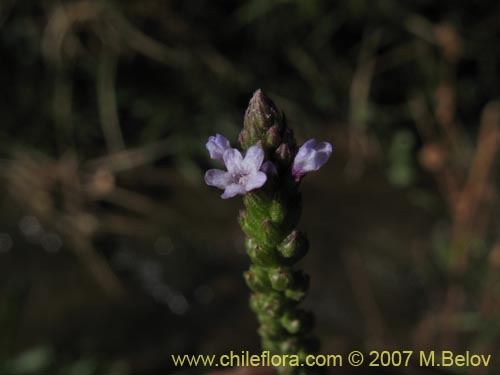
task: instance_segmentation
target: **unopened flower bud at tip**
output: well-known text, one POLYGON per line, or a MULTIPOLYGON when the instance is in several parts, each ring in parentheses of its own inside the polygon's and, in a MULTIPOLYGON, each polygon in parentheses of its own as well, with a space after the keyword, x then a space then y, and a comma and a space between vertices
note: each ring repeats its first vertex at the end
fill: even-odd
MULTIPOLYGON (((278 126, 275 131, 278 135, 284 126, 284 122, 280 113, 273 101, 268 97, 259 88, 250 99, 248 107, 245 113, 242 135, 240 136, 241 146, 245 149, 258 142, 259 140, 266 141, 266 134, 269 129, 274 126, 278 126)), ((265 142, 267 147, 277 147, 273 145, 267 146, 267 142, 265 142)))

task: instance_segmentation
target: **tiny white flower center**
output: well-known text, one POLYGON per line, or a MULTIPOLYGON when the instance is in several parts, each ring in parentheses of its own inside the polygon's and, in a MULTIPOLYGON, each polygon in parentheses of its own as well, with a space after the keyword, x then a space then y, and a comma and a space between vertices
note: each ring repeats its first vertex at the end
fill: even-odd
POLYGON ((238 184, 242 185, 246 185, 247 182, 249 178, 249 175, 247 174, 245 175, 240 175, 238 178, 238 184))

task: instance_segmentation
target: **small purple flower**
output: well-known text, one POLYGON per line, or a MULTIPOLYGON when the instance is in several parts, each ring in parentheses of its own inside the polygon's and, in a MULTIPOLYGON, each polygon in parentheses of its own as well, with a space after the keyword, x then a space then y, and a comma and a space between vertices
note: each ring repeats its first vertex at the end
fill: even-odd
POLYGON ((209 152, 211 158, 216 160, 223 161, 223 156, 225 151, 230 148, 230 141, 220 134, 216 134, 215 136, 211 136, 206 144, 206 147, 209 152))
MULTIPOLYGON (((222 157, 226 167, 227 171, 216 169, 211 169, 206 172, 205 177, 205 181, 207 185, 217 187, 225 190, 221 197, 225 199, 238 195, 243 195, 252 190, 262 187, 267 179, 266 173, 260 171, 264 158, 264 150, 259 146, 251 146, 247 151, 244 159, 240 152, 236 149, 229 148, 225 150, 222 157)), ((207 149, 210 150, 207 143, 207 149)))
POLYGON ((322 167, 328 160, 332 152, 332 145, 327 142, 322 142, 318 144, 313 138, 304 143, 300 148, 295 157, 292 168, 292 174, 298 183, 305 174, 311 171, 315 171, 322 167))

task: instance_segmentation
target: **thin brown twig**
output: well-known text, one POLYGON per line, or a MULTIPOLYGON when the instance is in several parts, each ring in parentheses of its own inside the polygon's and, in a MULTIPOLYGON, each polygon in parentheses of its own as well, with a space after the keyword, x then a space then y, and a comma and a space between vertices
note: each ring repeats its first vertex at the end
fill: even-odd
POLYGON ((124 289, 116 275, 105 260, 98 254, 91 241, 90 237, 92 233, 81 219, 85 217, 85 213, 82 209, 83 200, 81 182, 77 172, 77 162, 75 156, 68 152, 61 160, 59 167, 61 180, 65 212, 67 213, 68 218, 65 223, 61 222, 59 229, 70 239, 73 249, 95 278, 98 283, 106 293, 114 297, 120 296, 125 294, 124 289))
POLYGON ((500 103, 489 103, 483 110, 477 143, 470 167, 465 185, 456 204, 454 212, 454 222, 452 234, 452 241, 453 247, 459 250, 455 258, 456 264, 452 265, 456 271, 465 272, 465 268, 469 241, 475 237, 481 236, 485 231, 489 223, 491 215, 491 206, 494 196, 490 193, 494 169, 497 161, 497 157, 500 146, 500 103))
POLYGON ((111 48, 103 46, 101 52, 97 78, 97 88, 98 106, 102 128, 109 152, 112 153, 121 151, 125 149, 125 145, 120 125, 117 105, 115 85, 116 69, 118 56, 115 51, 111 48))
POLYGON ((85 167, 95 171, 99 168, 106 168, 115 173, 118 172, 128 170, 158 159, 172 153, 171 147, 173 143, 173 139, 165 139, 136 148, 130 148, 108 155, 103 156, 90 160, 85 163, 85 167))
POLYGON ((442 340, 444 347, 452 348, 452 344, 457 340, 457 332, 454 325, 454 317, 464 303, 464 292, 460 282, 468 267, 468 251, 472 240, 485 231, 489 222, 491 210, 484 206, 485 202, 491 205, 492 196, 487 193, 491 184, 490 180, 493 172, 497 154, 500 146, 500 109, 497 103, 489 103, 483 111, 476 150, 471 162, 467 179, 453 212, 452 248, 453 252, 449 270, 450 284, 446 292, 441 316, 442 320, 442 340), (479 210, 480 206, 483 206, 483 210, 479 210), (478 223, 482 224, 479 228, 478 223))
POLYGON ((423 141, 423 145, 419 153, 419 158, 421 165, 432 173, 437 183, 442 196, 446 201, 450 212, 453 212, 458 195, 460 191, 459 182, 455 172, 449 164, 449 153, 447 148, 442 142, 436 129, 432 126, 435 122, 430 111, 425 104, 424 96, 418 96, 409 101, 409 108, 420 137, 423 141))
POLYGON ((358 64, 352 78, 350 90, 350 106, 349 135, 349 160, 346 166, 347 174, 355 178, 361 174, 364 168, 364 162, 370 148, 370 140, 367 133, 367 123, 369 115, 369 99, 371 84, 373 78, 376 61, 374 56, 382 35, 380 30, 365 36, 361 46, 358 58, 358 64))
MULTIPOLYGON (((480 298, 478 319, 485 322, 490 321, 500 314, 500 300, 496 291, 500 281, 500 241, 497 240, 490 252, 488 260, 488 273, 486 279, 485 287, 482 289, 480 298)), ((484 334, 484 325, 483 328, 483 334, 476 338, 475 342, 471 348, 474 353, 494 353, 497 346, 493 337, 484 334)), ((478 375, 487 374, 489 371, 487 367, 482 368, 470 368, 470 375, 478 375)))

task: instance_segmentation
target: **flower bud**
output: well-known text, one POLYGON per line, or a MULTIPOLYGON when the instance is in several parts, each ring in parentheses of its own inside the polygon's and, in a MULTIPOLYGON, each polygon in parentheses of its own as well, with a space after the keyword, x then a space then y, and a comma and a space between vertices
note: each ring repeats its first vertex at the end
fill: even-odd
POLYGON ((250 257, 253 263, 257 265, 264 266, 275 266, 279 264, 278 256, 274 248, 270 247, 265 247, 258 244, 251 238, 246 238, 245 245, 247 253, 250 257))
POLYGON ((309 245, 307 237, 305 233, 295 230, 293 230, 277 247, 278 252, 285 258, 293 259, 295 261, 303 257, 307 252, 309 245))
POLYGON ((272 100, 267 97, 261 90, 257 90, 254 94, 250 101, 244 117, 244 126, 239 138, 243 149, 246 149, 252 145, 256 144, 259 140, 264 142, 265 151, 273 150, 279 142, 277 137, 285 126, 284 120, 282 115, 272 100), (275 126, 277 127, 269 134, 269 139, 267 134, 270 129, 275 126))
POLYGON ((281 323, 289 333, 296 334, 300 332, 307 332, 312 328, 313 324, 313 318, 312 314, 303 310, 290 310, 283 315, 281 319, 281 323))
POLYGON ((272 353, 278 353, 280 352, 279 341, 278 341, 273 338, 268 338, 265 336, 265 332, 260 332, 259 330, 259 334, 262 338, 262 348, 271 352, 272 353))
POLYGON ((266 272, 262 267, 256 266, 251 266, 249 271, 244 272, 244 277, 247 284, 252 290, 257 291, 263 291, 269 288, 270 283, 269 278, 266 272))
POLYGON ((267 245, 272 246, 276 246, 279 242, 282 237, 281 238, 280 232, 269 218, 262 221, 261 228, 264 239, 264 243, 267 245))
POLYGON ((303 289, 304 288, 299 288, 295 289, 286 289, 285 292, 285 296, 297 302, 299 302, 303 300, 306 297, 307 293, 307 288, 303 289))
MULTIPOLYGON (((239 223, 241 227, 244 232, 249 238, 253 238, 260 243, 265 243, 266 239, 265 240, 265 235, 261 227, 263 221, 260 221, 252 215, 249 214, 249 211, 241 210, 240 211, 238 218, 239 223)), ((255 214, 255 211, 250 211, 255 214)))
POLYGON ((255 293, 253 294, 251 294, 249 302, 250 307, 253 312, 257 314, 260 312, 260 299, 259 294, 255 293))
MULTIPOLYGON (((293 131, 290 127, 285 127, 282 136, 282 143, 288 144, 290 148, 290 151, 295 155, 297 151, 297 147, 293 131)), ((286 124, 286 122, 283 114, 283 120, 286 124)))
POLYGON ((270 317, 276 317, 281 315, 283 311, 286 302, 283 298, 279 293, 271 293, 267 294, 261 293, 253 293, 251 300, 251 306, 254 311, 259 315, 264 314, 270 317))
POLYGON ((269 217, 269 209, 272 202, 271 198, 264 194, 257 192, 250 192, 244 196, 243 199, 248 212, 251 213, 252 218, 260 222, 265 219, 269 217))
POLYGON ((280 125, 274 125, 269 129, 268 129, 265 135, 265 145, 267 148, 274 149, 278 147, 282 141, 281 133, 281 129, 280 125))
POLYGON ((275 156, 278 164, 283 167, 285 168, 289 166, 291 164, 293 157, 291 150, 289 145, 285 143, 282 143, 276 150, 275 156))
POLYGON ((300 345, 300 341, 295 337, 293 337, 283 341, 280 345, 280 352, 286 354, 295 354, 299 351, 300 345))
POLYGON ((258 330, 259 335, 266 338, 275 340, 283 337, 287 334, 284 328, 279 322, 271 320, 266 320, 265 322, 261 322, 261 324, 258 330))
POLYGON ((285 218, 285 208, 283 204, 277 200, 273 200, 271 203, 269 210, 270 217, 272 222, 278 224, 282 223, 285 218))
POLYGON ((293 273, 293 277, 294 281, 292 286, 291 286, 285 290, 285 295, 286 297, 298 302, 302 301, 305 297, 307 293, 309 286, 309 276, 302 272, 298 271, 293 273))
POLYGON ((293 276, 290 270, 282 267, 272 268, 268 270, 270 282, 273 289, 279 291, 283 291, 291 286, 293 282, 293 276))

